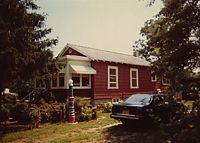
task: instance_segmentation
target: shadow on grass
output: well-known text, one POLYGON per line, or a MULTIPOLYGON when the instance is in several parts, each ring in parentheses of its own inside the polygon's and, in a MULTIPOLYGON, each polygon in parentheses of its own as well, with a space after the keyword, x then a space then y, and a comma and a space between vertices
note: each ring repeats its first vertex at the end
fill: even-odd
POLYGON ((111 143, 161 143, 165 142, 163 138, 161 136, 158 129, 152 127, 136 126, 125 126, 121 124, 119 125, 113 126, 109 128, 107 128, 104 132, 106 136, 106 140, 111 143))
POLYGON ((30 125, 27 125, 19 124, 16 122, 11 122, 5 125, 6 124, 0 124, 0 137, 1 137, 6 134, 8 134, 14 132, 22 131, 29 130, 31 129, 30 125))

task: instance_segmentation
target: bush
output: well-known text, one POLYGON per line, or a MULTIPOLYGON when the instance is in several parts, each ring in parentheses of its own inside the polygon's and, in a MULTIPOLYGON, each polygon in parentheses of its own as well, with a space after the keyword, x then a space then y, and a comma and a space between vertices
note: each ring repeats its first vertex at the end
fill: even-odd
POLYGON ((86 106, 84 106, 81 108, 81 112, 77 113, 79 114, 76 113, 76 121, 80 122, 83 121, 87 121, 92 120, 92 109, 86 106))
POLYGON ((2 104, 0 110, 0 122, 4 121, 5 122, 6 122, 9 116, 10 111, 9 107, 4 104, 2 104))
POLYGON ((110 102, 106 102, 108 103, 104 103, 102 107, 103 112, 106 113, 110 113, 112 110, 112 103, 110 102))
POLYGON ((173 143, 173 142, 180 143, 186 143, 190 142, 194 143, 198 143, 200 142, 200 138, 199 134, 200 130, 200 100, 198 100, 194 103, 193 107, 192 112, 189 113, 186 107, 180 103, 177 103, 173 101, 169 102, 169 110, 170 112, 165 116, 168 116, 168 122, 160 125, 161 129, 161 130, 166 139, 171 141, 173 143))
POLYGON ((35 95, 35 97, 33 102, 36 103, 40 102, 41 99, 45 100, 45 102, 50 103, 50 102, 54 102, 56 99, 54 95, 51 91, 47 90, 40 89, 36 90, 34 97, 35 95))
POLYGON ((50 104, 46 103, 41 103, 43 104, 39 106, 41 107, 38 108, 40 108, 41 120, 42 123, 48 122, 52 120, 53 118, 53 114, 54 110, 52 106, 50 104))
POLYGON ((39 127, 39 124, 41 120, 40 108, 35 105, 33 107, 32 106, 29 114, 31 121, 31 122, 34 128, 35 126, 36 128, 39 127))
POLYGON ((29 105, 26 103, 16 103, 11 111, 11 113, 12 117, 20 123, 27 124, 25 123, 29 123, 31 122, 30 111, 29 105))
POLYGON ((12 103, 16 102, 17 97, 15 96, 17 95, 7 94, 3 94, 2 97, 1 102, 4 103, 12 103))
POLYGON ((76 115, 76 120, 77 122, 86 121, 92 120, 92 108, 90 107, 88 107, 88 102, 85 100, 83 100, 79 97, 75 97, 74 102, 75 113, 76 115))

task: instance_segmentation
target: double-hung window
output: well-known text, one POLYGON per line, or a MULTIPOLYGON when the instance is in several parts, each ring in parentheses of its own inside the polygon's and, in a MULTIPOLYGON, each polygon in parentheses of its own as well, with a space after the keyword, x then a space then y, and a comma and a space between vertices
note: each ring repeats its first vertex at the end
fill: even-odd
POLYGON ((88 74, 72 74, 73 86, 76 88, 91 88, 91 76, 88 74))
POLYGON ((57 87, 57 74, 53 74, 52 77, 52 84, 51 84, 53 88, 57 87))
POLYGON ((157 81, 157 77, 156 74, 152 72, 151 75, 151 80, 152 82, 156 82, 157 81))
POLYGON ((163 79, 162 77, 162 84, 165 85, 170 85, 170 80, 164 77, 163 79))
POLYGON ((130 88, 138 88, 139 87, 138 82, 138 69, 132 68, 130 70, 130 88))
POLYGON ((108 89, 117 89, 118 87, 118 67, 114 66, 108 66, 108 89))
POLYGON ((65 83, 65 74, 63 73, 59 73, 58 76, 59 80, 58 78, 59 87, 64 87, 65 83))
POLYGON ((54 88, 61 88, 65 87, 65 73, 60 73, 56 74, 53 74, 52 76, 51 87, 54 88))

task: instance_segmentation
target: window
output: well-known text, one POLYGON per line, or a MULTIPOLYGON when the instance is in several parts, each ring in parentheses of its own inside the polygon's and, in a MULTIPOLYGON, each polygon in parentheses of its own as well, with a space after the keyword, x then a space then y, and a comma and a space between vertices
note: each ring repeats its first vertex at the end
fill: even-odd
POLYGON ((65 73, 57 73, 59 74, 54 74, 52 75, 51 86, 53 88, 61 88, 65 87, 65 73))
POLYGON ((65 79, 64 81, 65 77, 65 74, 63 73, 59 73, 59 87, 64 87, 64 85, 65 79))
POLYGON ((116 103, 120 102, 120 99, 118 98, 114 98, 113 100, 112 98, 112 103, 116 103))
POLYGON ((57 75, 55 73, 52 77, 52 87, 57 87, 57 75))
POLYGON ((151 73, 151 80, 152 82, 156 82, 157 81, 157 77, 155 73, 151 73))
POLYGON ((117 89, 118 87, 118 67, 112 66, 108 66, 108 88, 111 89, 117 89))
POLYGON ((170 84, 170 80, 166 78, 163 78, 162 80, 162 84, 165 85, 169 85, 170 84))
POLYGON ((89 87, 90 89, 91 85, 90 82, 91 84, 91 76, 87 74, 72 74, 72 78, 74 87, 84 88, 88 88, 89 87))
POLYGON ((82 75, 82 86, 84 87, 88 87, 90 85, 89 80, 89 75, 82 75))
POLYGON ((73 86, 78 86, 79 88, 80 84, 80 74, 72 74, 73 86))
POLYGON ((138 84, 138 69, 135 69, 131 68, 130 71, 130 88, 138 88, 139 87, 138 84))

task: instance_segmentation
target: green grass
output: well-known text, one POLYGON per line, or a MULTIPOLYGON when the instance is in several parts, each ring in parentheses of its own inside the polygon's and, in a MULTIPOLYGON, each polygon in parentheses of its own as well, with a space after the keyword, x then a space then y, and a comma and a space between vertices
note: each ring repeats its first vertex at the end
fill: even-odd
POLYGON ((24 141, 22 142, 28 143, 40 141, 44 140, 44 142, 49 142, 53 143, 72 142, 77 141, 75 142, 87 140, 97 139, 102 137, 102 133, 97 131, 93 131, 93 129, 102 127, 111 124, 116 123, 117 121, 110 118, 109 119, 109 114, 101 113, 100 113, 98 118, 99 119, 86 122, 81 122, 77 124, 72 125, 66 124, 68 123, 56 124, 46 124, 42 125, 37 129, 29 130, 6 134, 0 137, 0 142, 4 143, 11 142, 16 141, 14 142, 19 142, 24 141))

